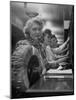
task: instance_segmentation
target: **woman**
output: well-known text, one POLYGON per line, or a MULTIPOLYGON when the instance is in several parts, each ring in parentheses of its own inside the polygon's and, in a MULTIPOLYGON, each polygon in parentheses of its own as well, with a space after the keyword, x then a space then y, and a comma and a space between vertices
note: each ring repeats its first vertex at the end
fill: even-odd
POLYGON ((33 19, 27 21, 25 26, 24 27, 23 32, 24 30, 24 34, 26 38, 25 40, 21 40, 16 44, 16 48, 12 55, 11 59, 12 65, 12 88, 13 86, 16 90, 17 91, 25 92, 26 90, 27 89, 36 82, 38 78, 39 78, 41 74, 43 74, 45 69, 44 66, 43 60, 42 58, 39 50, 40 46, 38 39, 40 38, 42 34, 40 33, 42 33, 43 23, 42 19, 37 18, 33 18, 33 19), (38 77, 35 77, 36 76, 38 77))
POLYGON ((63 53, 68 49, 65 50, 66 45, 68 44, 69 38, 68 38, 66 42, 65 42, 61 45, 58 47, 57 42, 58 41, 53 39, 55 39, 55 36, 51 34, 51 33, 50 29, 48 33, 45 29, 44 36, 44 45, 46 52, 46 59, 49 64, 53 64, 54 66, 55 67, 56 67, 55 64, 56 65, 64 61, 66 61, 67 57, 68 59, 69 52, 67 52, 64 56, 63 53))

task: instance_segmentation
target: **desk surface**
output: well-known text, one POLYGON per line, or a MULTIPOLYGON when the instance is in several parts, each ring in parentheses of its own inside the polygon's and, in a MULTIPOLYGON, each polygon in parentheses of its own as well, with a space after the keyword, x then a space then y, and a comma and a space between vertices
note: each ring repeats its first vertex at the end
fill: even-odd
POLYGON ((31 88, 26 91, 29 92, 68 92, 73 91, 73 86, 74 88, 73 83, 73 78, 47 78, 41 77, 31 88))
POLYGON ((71 74, 72 76, 72 69, 60 70, 54 69, 50 69, 45 73, 50 74, 65 74, 63 75, 68 74, 66 75, 71 74))

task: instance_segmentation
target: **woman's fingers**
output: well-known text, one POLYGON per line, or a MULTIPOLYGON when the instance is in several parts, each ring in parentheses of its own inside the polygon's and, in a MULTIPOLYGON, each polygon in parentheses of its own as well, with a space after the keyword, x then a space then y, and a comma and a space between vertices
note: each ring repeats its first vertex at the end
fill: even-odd
POLYGON ((43 76, 46 72, 46 68, 44 68, 42 72, 42 74, 43 76))
POLYGON ((69 36, 67 39, 67 42, 69 42, 70 38, 69 36))

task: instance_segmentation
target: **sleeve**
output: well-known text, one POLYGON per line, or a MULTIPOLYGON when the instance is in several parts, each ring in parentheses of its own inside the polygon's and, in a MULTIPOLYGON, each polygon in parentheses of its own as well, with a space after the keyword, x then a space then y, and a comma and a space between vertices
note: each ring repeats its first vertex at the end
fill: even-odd
POLYGON ((67 41, 65 42, 61 45, 59 47, 55 48, 52 49, 54 53, 59 53, 63 50, 64 50, 67 44, 67 41))
POLYGON ((27 64, 29 60, 31 55, 32 55, 32 47, 29 45, 25 45, 21 44, 21 41, 20 41, 16 44, 18 44, 15 50, 12 55, 11 60, 12 69, 11 67, 12 74, 12 76, 11 74, 12 78, 13 86, 21 91, 25 91, 28 87, 29 89, 29 82, 27 72, 27 64))
POLYGON ((54 54, 49 46, 47 46, 46 49, 46 56, 48 61, 51 61, 57 58, 55 56, 54 54))

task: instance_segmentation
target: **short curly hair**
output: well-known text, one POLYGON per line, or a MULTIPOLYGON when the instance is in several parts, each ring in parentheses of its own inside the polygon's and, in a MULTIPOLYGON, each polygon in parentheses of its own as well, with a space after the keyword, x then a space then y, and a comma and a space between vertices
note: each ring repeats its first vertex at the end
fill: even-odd
POLYGON ((25 37, 30 36, 30 28, 32 27, 33 23, 36 23, 40 25, 41 27, 42 28, 43 28, 44 22, 44 20, 38 17, 34 18, 32 18, 27 21, 23 29, 23 34, 24 32, 25 37))
POLYGON ((52 33, 50 29, 45 29, 43 33, 43 36, 46 36, 47 34, 51 37, 52 37, 52 33))

